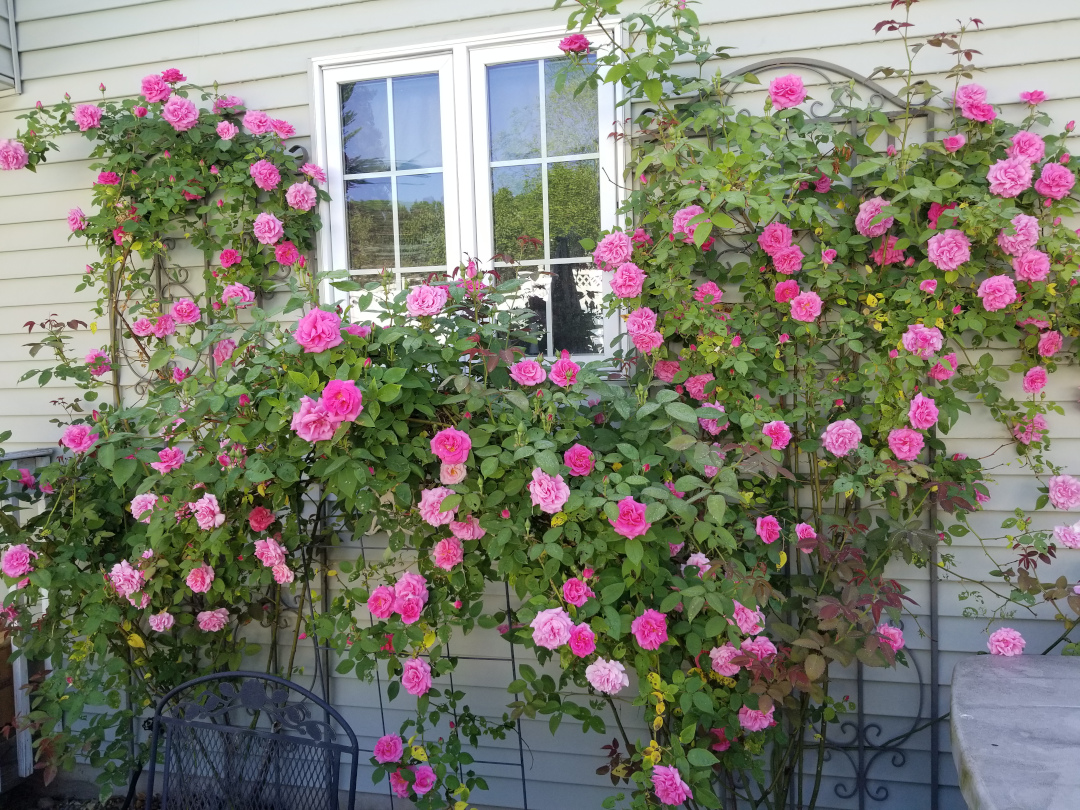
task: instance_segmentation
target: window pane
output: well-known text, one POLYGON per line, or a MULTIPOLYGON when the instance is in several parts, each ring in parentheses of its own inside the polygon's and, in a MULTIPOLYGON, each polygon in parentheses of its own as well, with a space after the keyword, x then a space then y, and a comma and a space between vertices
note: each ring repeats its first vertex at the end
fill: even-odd
POLYGON ((566 349, 573 354, 584 354, 599 353, 603 351, 602 286, 602 272, 589 262, 581 265, 558 264, 551 266, 551 292, 552 327, 555 355, 566 349))
POLYGON ((599 173, 597 160, 555 162, 548 165, 550 258, 565 258, 586 256, 579 240, 587 238, 595 241, 599 238, 600 223, 599 173))
POLYGON ((395 266, 393 221, 391 199, 391 178, 372 179, 347 181, 346 186, 350 266, 352 270, 378 269, 395 266))
POLYGON ((390 168, 389 151, 389 131, 386 81, 381 79, 340 85, 345 174, 385 171, 390 168))
POLYGON ((398 208, 401 267, 446 265, 445 218, 443 191, 443 178, 441 172, 424 175, 397 176, 398 208))
POLYGON ((395 164, 397 169, 413 169, 438 167, 442 166, 439 90, 438 74, 392 78, 392 96, 394 111, 395 164))
POLYGON ((546 282, 536 270, 516 267, 500 267, 497 271, 500 283, 518 279, 523 281, 521 286, 508 302, 511 308, 531 310, 531 314, 528 319, 528 329, 535 334, 535 342, 527 342, 515 341, 514 345, 522 349, 528 356, 546 355, 548 351, 547 330, 548 291, 546 282))
POLYGON ((495 253, 512 256, 516 261, 543 258, 543 203, 540 165, 526 166, 498 167, 492 169, 492 199, 495 253))
POLYGON ((548 156, 595 153, 599 150, 597 90, 589 88, 575 96, 575 88, 584 76, 581 68, 574 68, 568 75, 561 91, 555 89, 556 78, 561 69, 570 62, 564 59, 545 61, 545 87, 546 143, 548 156))
POLYGON ((530 61, 488 67, 488 106, 491 160, 497 161, 540 157, 540 107, 538 62, 530 61))

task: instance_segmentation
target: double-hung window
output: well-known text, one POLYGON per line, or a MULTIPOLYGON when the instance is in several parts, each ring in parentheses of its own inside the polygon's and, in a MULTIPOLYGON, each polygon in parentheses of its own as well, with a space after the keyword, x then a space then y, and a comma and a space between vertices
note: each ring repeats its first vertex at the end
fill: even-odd
POLYGON ((332 202, 324 208, 323 264, 360 280, 387 271, 396 290, 446 274, 463 261, 476 258, 485 271, 523 279, 518 305, 533 310, 540 339, 532 351, 550 356, 566 350, 577 356, 602 355, 618 332, 617 320, 604 317, 602 300, 609 283, 580 243, 615 225, 623 167, 612 87, 574 92, 588 65, 573 69, 563 83, 557 78, 570 61, 557 49, 558 33, 545 33, 432 46, 409 56, 369 54, 315 61, 316 96, 321 103, 316 138, 317 158, 326 163, 332 202))

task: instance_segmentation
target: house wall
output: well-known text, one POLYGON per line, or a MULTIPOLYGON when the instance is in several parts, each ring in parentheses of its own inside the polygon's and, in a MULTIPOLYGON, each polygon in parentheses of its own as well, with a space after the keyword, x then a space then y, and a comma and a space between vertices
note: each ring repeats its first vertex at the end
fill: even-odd
MULTIPOLYGON (((24 86, 23 95, 0 97, 0 136, 13 134, 17 118, 39 99, 49 104, 68 92, 75 101, 99 100, 98 82, 117 95, 136 93, 141 77, 166 67, 180 67, 195 83, 212 84, 296 125, 298 143, 308 146, 311 132, 309 59, 316 57, 561 25, 566 13, 551 11, 548 0, 266 0, 244 3, 197 0, 18 0, 16 7, 24 86)), ((47 401, 77 393, 54 383, 44 392, 16 381, 37 363, 25 355, 26 323, 56 313, 59 317, 88 319, 89 294, 71 292, 90 254, 69 236, 64 217, 69 208, 90 203, 87 141, 70 137, 37 173, 17 172, 0 174, 0 427, 14 430, 11 450, 54 445, 58 436, 47 401)), ((880 65, 899 65, 904 55, 892 34, 873 35, 873 24, 894 14, 885 0, 762 0, 753 4, 705 0, 696 7, 714 43, 736 46, 727 71, 770 57, 796 55, 834 62, 866 75, 880 65)), ((969 38, 994 103, 1017 101, 1020 90, 1039 88, 1050 95, 1045 110, 1061 121, 1080 116, 1080 101, 1073 77, 1080 65, 1080 7, 1072 0, 1017 4, 1008 0, 983 0, 976 9, 985 26, 969 38)), ((607 781, 594 775, 602 738, 583 735, 568 721, 553 740, 543 719, 523 723, 529 807, 600 807, 607 781)), ((952 663, 985 647, 984 620, 963 617, 964 609, 978 604, 960 597, 970 584, 945 578, 939 585, 940 708, 946 711, 952 663)), ((912 736, 903 763, 881 756, 871 771, 872 789, 885 788, 890 795, 881 801, 866 798, 866 806, 889 808, 929 807, 930 731, 912 736)), ((913 668, 896 672, 866 671, 863 705, 882 731, 867 742, 880 742, 907 729, 920 698, 929 695, 913 668)), ((455 679, 476 710, 501 714, 509 671, 508 651, 494 635, 475 635, 454 649, 500 660, 464 662, 455 679)), ((991 534, 1015 506, 1031 506, 1036 496, 1034 483, 1007 449, 998 453, 992 502, 972 522, 991 534)), ((1049 396, 1063 405, 1066 415, 1050 418, 1055 458, 1063 465, 1080 459, 1080 426, 1076 402, 1080 373, 1072 366, 1051 377, 1049 396)), ((334 675, 331 695, 369 743, 383 731, 378 687, 334 675)), ((908 642, 928 684, 928 622, 928 572, 895 565, 894 572, 918 603, 906 624, 908 642)), ((493 786, 482 802, 505 807, 523 806, 516 768, 519 744, 513 739, 502 746, 487 746, 480 758, 515 763, 480 767, 493 786)), ((984 455, 1001 445, 1005 433, 973 404, 974 413, 948 437, 952 451, 984 455)), ((916 33, 940 32, 976 11, 966 0, 938 0, 915 6, 916 33)), ((850 792, 852 766, 838 753, 827 764, 821 806, 843 810, 860 806, 850 792)), ((979 579, 990 566, 970 534, 948 549, 967 576, 979 579)), ((941 732, 941 808, 962 808, 944 727, 941 732)), ((1039 652, 1058 634, 1058 624, 1019 616, 1013 624, 1029 638, 1029 652, 1039 652)), ((1065 550, 1055 569, 1075 582, 1080 574, 1079 553, 1065 550)), ((949 67, 947 55, 927 49, 918 62, 933 76, 949 67)), ((387 728, 394 728, 408 707, 401 700, 386 713, 387 728)), ((837 694, 857 694, 851 673, 834 681, 837 694)), ((82 332, 74 343, 81 352, 105 340, 82 332)), ((1006 115, 1019 119, 1022 108, 1015 102, 1006 105, 1006 115)), ((6 29, 0 20, 0 64, 6 29)))

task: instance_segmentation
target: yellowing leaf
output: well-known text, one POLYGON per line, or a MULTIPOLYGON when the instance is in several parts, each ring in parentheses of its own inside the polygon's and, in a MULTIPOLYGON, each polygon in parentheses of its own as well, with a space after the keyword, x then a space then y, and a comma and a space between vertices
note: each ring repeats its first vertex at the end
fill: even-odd
POLYGON ((411 750, 412 756, 417 760, 423 762, 427 762, 428 758, 426 751, 422 746, 413 746, 411 750))
POLYGON ((97 329, 97 324, 98 323, 94 322, 90 324, 89 328, 92 335, 96 335, 97 329))
POLYGON ((431 647, 435 644, 437 637, 435 631, 429 631, 424 635, 423 642, 423 648, 427 649, 431 647))
POLYGON ((145 642, 141 637, 135 634, 132 634, 127 637, 127 641, 130 647, 138 649, 145 649, 145 642))
POLYGON ((780 555, 780 560, 777 565, 777 570, 782 569, 787 562, 788 556, 785 551, 781 551, 779 557, 780 555))
POLYGON ((659 730, 662 726, 664 722, 662 716, 658 716, 652 721, 652 726, 653 730, 659 730))

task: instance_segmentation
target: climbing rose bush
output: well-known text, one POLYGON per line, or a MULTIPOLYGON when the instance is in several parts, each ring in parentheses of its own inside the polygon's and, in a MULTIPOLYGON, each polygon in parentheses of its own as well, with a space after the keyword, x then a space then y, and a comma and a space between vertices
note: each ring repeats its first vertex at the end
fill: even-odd
MULTIPOLYGON (((68 357, 61 323, 43 340, 60 362, 40 374, 74 379, 97 409, 69 408, 62 459, 29 480, 14 468, 3 473, 44 510, 8 531, 0 568, 15 589, 5 603, 28 655, 61 660, 34 696, 49 763, 71 762, 75 750, 89 752, 106 785, 126 778, 132 711, 119 710, 121 690, 133 690, 137 712, 187 676, 257 660, 270 671, 296 676, 298 643, 332 646, 338 675, 388 676, 390 700, 415 703, 416 714, 374 746, 375 779, 423 808, 458 806, 485 784, 469 767, 480 736, 505 737, 519 717, 573 718, 587 731, 619 730, 606 769, 631 807, 715 807, 739 792, 776 804, 803 787, 816 804, 828 728, 850 704, 829 693, 831 666, 904 664, 903 588, 883 574, 890 560, 951 563, 944 542, 972 531, 965 520, 988 496, 982 462, 949 452, 944 438, 977 395, 1046 491, 1035 507, 1076 508, 1080 484, 1050 463, 1045 378, 1072 354, 1077 333, 1076 235, 1059 221, 1075 213, 1063 134, 1032 104, 1021 128, 999 120, 989 91, 965 82, 930 102, 954 135, 928 144, 910 138, 911 116, 890 122, 838 89, 833 98, 855 129, 806 115, 807 87, 797 72, 770 81, 762 114, 742 112, 729 93, 757 78, 731 75, 725 84, 673 74, 675 60, 711 55, 691 9, 661 3, 651 15, 624 15, 632 44, 621 44, 606 24, 618 4, 582 1, 573 13, 564 52, 584 55, 592 45, 574 31, 595 22, 614 49, 574 60, 563 80, 624 84, 627 98, 647 98, 623 223, 593 245, 595 264, 613 279, 609 309, 624 316, 625 332, 605 362, 527 356, 529 311, 513 309, 517 286, 472 263, 404 291, 337 278, 332 283, 355 300, 346 311, 321 302, 304 262, 324 175, 279 150, 291 127, 214 93, 210 112, 195 105, 170 70, 144 81, 141 100, 34 112, 18 141, 34 167, 52 143, 40 132, 136 133, 103 146, 98 213, 73 213, 71 227, 103 251, 100 275, 115 258, 156 249, 181 220, 207 258, 206 289, 172 301, 133 268, 131 295, 103 292, 100 310, 116 319, 114 344, 84 362, 68 357), (450 686, 452 634, 486 632, 534 649, 538 665, 522 664, 504 718, 477 717, 450 686), (144 399, 99 401, 103 377, 122 368, 121 337, 149 376, 144 399), (324 560, 322 548, 382 531, 391 551, 378 559, 345 544, 324 560), (147 203, 123 196, 131 171, 159 178, 147 203), (482 597, 494 581, 511 586, 512 606, 492 608, 482 597), (74 725, 88 700, 118 709, 74 725), (994 349, 1009 347, 1021 358, 1010 368, 995 365, 994 349), (794 783, 804 754, 817 764, 808 785, 794 783), (645 736, 632 738, 623 720, 630 713, 644 720, 645 736), (1023 399, 1002 391, 1011 374, 1024 379, 1023 399), (163 173, 176 150, 188 156, 180 175, 163 173), (279 309, 265 306, 270 287, 289 290, 279 309), (227 186, 213 180, 236 148, 227 186), (683 102, 660 97, 666 82, 683 102)), ((1038 577, 1076 527, 1041 532, 1022 511, 1008 527, 1016 562, 997 565, 1004 606, 1031 606, 1041 599, 1080 614, 1071 586, 1038 577)), ((1006 627, 991 636, 992 653, 1019 654, 1024 640, 1006 627)))

